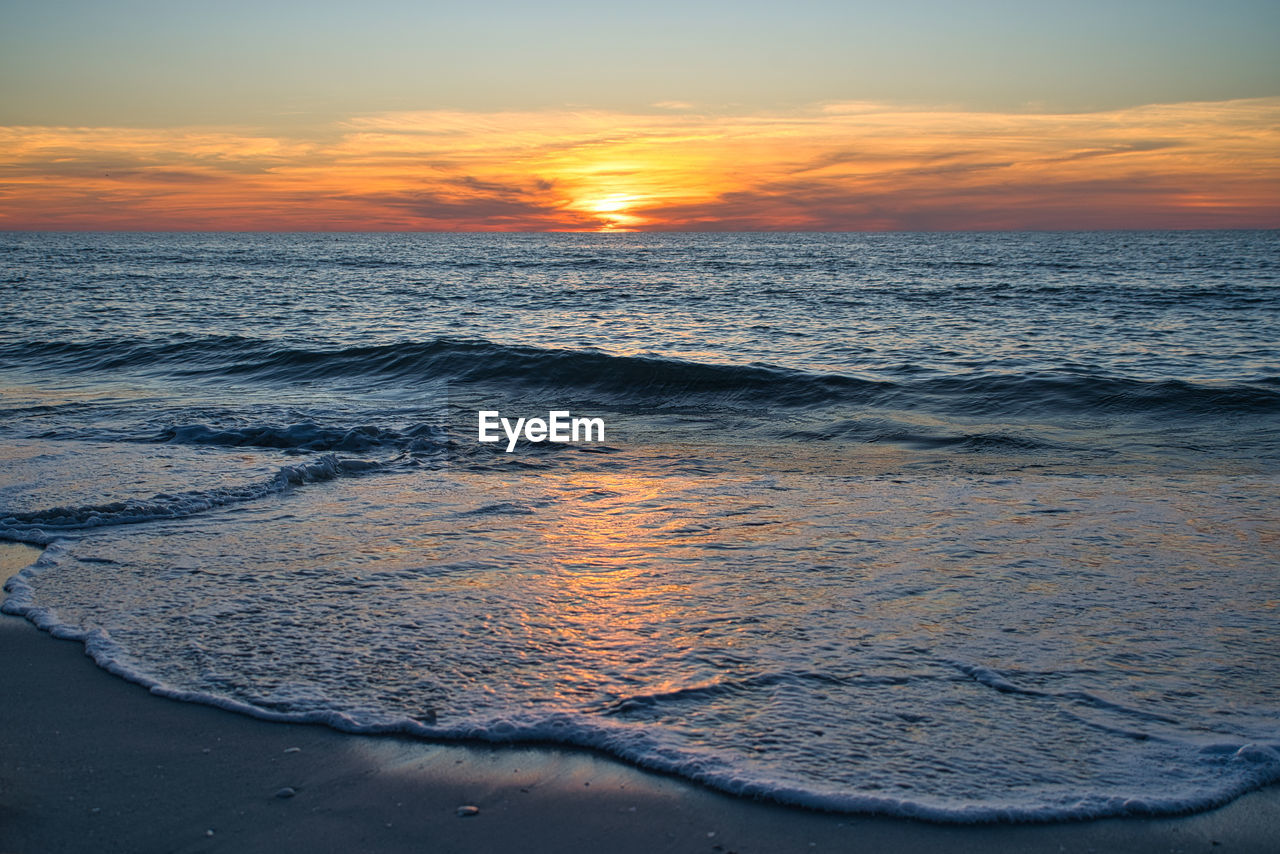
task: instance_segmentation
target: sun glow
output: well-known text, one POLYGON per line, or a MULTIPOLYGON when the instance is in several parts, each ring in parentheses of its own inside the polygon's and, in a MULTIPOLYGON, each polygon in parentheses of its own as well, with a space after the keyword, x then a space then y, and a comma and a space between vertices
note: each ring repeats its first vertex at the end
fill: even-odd
POLYGON ((1280 194, 1280 97, 1247 100, 1156 105, 1082 114, 993 113, 929 110, 863 103, 830 104, 770 115, 635 115, 598 112, 393 112, 353 117, 307 140, 229 128, 0 127, 0 228, 593 231, 672 230, 807 230, 1276 227, 1280 194))
POLYGON ((639 196, 627 193, 612 193, 602 197, 594 197, 585 199, 574 206, 578 210, 593 216, 601 223, 596 231, 625 231, 632 230, 645 223, 645 219, 630 212, 637 204, 643 201, 639 196))
POLYGON ((603 214, 611 214, 623 212, 633 204, 637 197, 627 194, 616 193, 601 199, 591 201, 585 206, 590 210, 603 214))

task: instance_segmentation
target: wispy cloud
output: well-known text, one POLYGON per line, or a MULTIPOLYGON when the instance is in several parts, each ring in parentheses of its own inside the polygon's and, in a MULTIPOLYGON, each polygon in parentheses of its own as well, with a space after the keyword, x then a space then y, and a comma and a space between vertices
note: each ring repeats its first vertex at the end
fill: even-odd
POLYGON ((0 128, 0 228, 396 229, 464 230, 1105 228, 1280 226, 1280 98, 1144 106, 1120 111, 1068 114, 994 113, 909 109, 869 103, 825 104, 803 112, 706 116, 683 110, 643 115, 587 110, 480 113, 456 111, 401 112, 351 117, 316 137, 295 139, 235 128, 0 128))

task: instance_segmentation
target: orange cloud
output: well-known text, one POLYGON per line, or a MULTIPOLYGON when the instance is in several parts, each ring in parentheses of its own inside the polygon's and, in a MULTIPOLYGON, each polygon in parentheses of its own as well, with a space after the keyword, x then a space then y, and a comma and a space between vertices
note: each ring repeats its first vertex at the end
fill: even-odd
POLYGON ((353 117, 316 138, 294 139, 238 129, 0 128, 0 228, 367 230, 775 230, 1280 227, 1280 98, 1151 106, 1083 114, 1018 114, 906 109, 874 104, 835 104, 787 114, 703 115, 672 111, 635 115, 596 111, 473 113, 453 111, 405 112, 353 117))

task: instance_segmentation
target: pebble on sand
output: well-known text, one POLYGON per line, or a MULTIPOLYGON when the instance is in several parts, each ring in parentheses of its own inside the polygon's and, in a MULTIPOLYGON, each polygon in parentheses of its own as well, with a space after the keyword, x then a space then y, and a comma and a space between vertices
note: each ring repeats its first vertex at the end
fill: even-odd
POLYGON ((456 812, 457 816, 462 817, 468 817, 478 815, 480 810, 477 806, 471 805, 464 805, 457 807, 456 812))
POLYGON ((284 799, 291 798, 296 795, 296 790, 291 787, 283 787, 274 794, 276 798, 284 799))

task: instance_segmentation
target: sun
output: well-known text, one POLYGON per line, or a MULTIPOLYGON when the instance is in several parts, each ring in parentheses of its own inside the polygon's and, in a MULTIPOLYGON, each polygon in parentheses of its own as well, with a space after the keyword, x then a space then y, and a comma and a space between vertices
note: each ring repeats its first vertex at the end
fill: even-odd
POLYGON ((623 212, 637 200, 634 195, 622 193, 617 193, 588 202, 587 207, 592 211, 603 214, 609 214, 623 212))
POLYGON ((602 222, 599 231, 627 231, 644 222, 643 218, 627 212, 641 201, 641 197, 627 193, 613 193, 608 195, 584 200, 577 206, 581 209, 597 215, 602 222))

